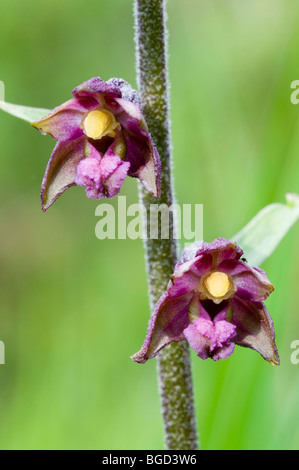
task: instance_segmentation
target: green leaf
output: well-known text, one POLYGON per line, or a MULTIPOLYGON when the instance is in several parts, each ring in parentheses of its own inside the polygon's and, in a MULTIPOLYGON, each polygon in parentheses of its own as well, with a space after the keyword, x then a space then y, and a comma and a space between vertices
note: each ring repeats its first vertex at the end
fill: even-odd
POLYGON ((232 239, 243 249, 245 257, 250 265, 257 266, 261 266, 266 259, 270 256, 290 229, 299 219, 299 196, 296 194, 286 194, 286 204, 276 203, 267 206, 263 209, 236 235, 232 239))
POLYGON ((26 121, 32 124, 34 122, 39 120, 50 112, 50 110, 39 108, 30 107, 19 105, 9 103, 0 100, 0 109, 16 117, 26 121))

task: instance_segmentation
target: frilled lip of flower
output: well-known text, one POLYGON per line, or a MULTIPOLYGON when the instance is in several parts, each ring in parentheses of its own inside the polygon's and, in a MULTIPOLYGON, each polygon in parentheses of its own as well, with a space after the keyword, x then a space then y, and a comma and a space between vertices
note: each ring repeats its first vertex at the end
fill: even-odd
POLYGON ((190 345, 197 353, 200 358, 205 359, 210 357, 215 361, 229 357, 234 352, 235 344, 233 340, 236 336, 236 326, 227 320, 229 305, 230 304, 224 301, 219 312, 215 315, 213 319, 211 317, 200 301, 198 294, 193 296, 191 303, 193 304, 191 308, 198 310, 199 316, 192 321, 184 331, 184 335, 188 341, 190 345))
MULTIPOLYGON (((213 322, 221 309, 225 309, 227 321, 235 327, 235 335, 230 340, 228 350, 233 351, 232 344, 252 348, 261 354, 265 359, 273 364, 279 364, 279 358, 276 347, 274 330, 272 320, 263 302, 274 289, 263 270, 248 266, 241 258, 243 251, 233 242, 220 238, 213 242, 193 246, 183 253, 170 281, 167 290, 160 299, 150 319, 145 340, 141 350, 132 357, 135 362, 143 363, 157 355, 159 351, 171 342, 183 340, 187 335, 183 332, 190 331, 191 326, 198 318, 202 318, 204 304, 212 306, 207 308, 206 312, 213 322), (234 288, 230 296, 217 303, 205 297, 200 290, 201 280, 209 273, 215 271, 227 274, 234 283, 234 288)), ((217 352, 219 359, 225 354, 221 350, 217 352)), ((213 357, 212 353, 207 357, 213 357)))
MULTIPOLYGON (((78 163, 78 147, 87 142, 92 142, 84 132, 82 122, 87 113, 99 109, 105 109, 113 115, 120 126, 126 149, 125 155, 122 159, 130 164, 128 171, 129 176, 138 178, 149 192, 157 198, 160 194, 160 182, 161 165, 159 155, 155 147, 142 114, 136 93, 127 83, 120 79, 112 79, 106 82, 97 77, 83 83, 73 90, 73 98, 55 109, 39 121, 31 125, 43 133, 51 135, 58 143, 53 152, 48 165, 42 185, 42 191, 43 209, 45 210, 68 188, 76 184, 76 167, 78 163)), ((83 146, 82 158, 86 157, 83 146)))
POLYGON ((86 187, 86 192, 87 196, 95 199, 99 199, 103 197, 112 198, 118 193, 128 172, 131 163, 122 161, 120 157, 113 152, 113 145, 110 147, 103 157, 92 144, 88 144, 89 148, 89 155, 86 159, 81 160, 77 168, 76 184, 86 187))

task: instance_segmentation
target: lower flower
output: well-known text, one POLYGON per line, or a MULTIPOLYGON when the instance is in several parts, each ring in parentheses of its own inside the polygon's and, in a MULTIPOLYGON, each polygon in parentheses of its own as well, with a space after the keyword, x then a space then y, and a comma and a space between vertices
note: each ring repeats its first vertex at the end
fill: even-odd
POLYGON ((131 358, 136 362, 143 363, 157 355, 160 350, 172 342, 187 339, 190 345, 201 359, 211 358, 215 361, 228 358, 234 351, 236 345, 250 348, 260 353, 262 357, 275 366, 280 363, 275 341, 275 335, 272 320, 263 302, 274 289, 263 270, 250 266, 241 258, 243 251, 233 242, 220 238, 211 243, 196 244, 183 251, 181 258, 175 269, 168 286, 167 290, 160 299, 150 319, 145 340, 141 350, 131 358))

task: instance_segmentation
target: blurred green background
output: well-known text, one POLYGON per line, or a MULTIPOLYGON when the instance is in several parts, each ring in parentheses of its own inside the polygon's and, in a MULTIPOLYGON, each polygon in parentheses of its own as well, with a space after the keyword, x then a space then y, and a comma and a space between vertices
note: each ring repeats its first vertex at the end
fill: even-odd
MULTIPOLYGON (((129 357, 142 345, 149 316, 146 274, 141 240, 98 240, 95 235, 97 201, 86 199, 83 187, 70 189, 45 215, 41 212, 39 196, 41 180, 55 141, 41 135, 26 124, 0 112, 0 147, 1 233, 0 238, 1 288, 0 338, 6 345, 6 365, 0 366, 0 449, 163 449, 163 435, 154 359, 142 367, 132 362, 129 357)), ((275 201, 284 202, 285 192, 299 192, 299 107, 290 103, 290 83, 299 78, 299 6, 292 0, 168 0, 172 126, 176 196, 178 203, 204 203, 204 236, 208 242, 219 236, 231 237, 265 205, 275 201)), ((11 0, 0 5, 0 78, 5 84, 7 102, 51 108, 69 99, 73 87, 98 74, 105 80, 118 75, 136 86, 135 71, 134 28, 132 0, 54 0, 45 3, 35 0, 11 0)), ((281 367, 273 368, 253 351, 238 348, 232 357, 223 362, 201 361, 192 353, 198 426, 202 449, 299 449, 299 367, 291 364, 291 342, 299 338, 298 282, 299 278, 298 223, 264 267, 276 288, 267 305, 274 319, 281 362, 281 367)), ((128 179, 120 192, 131 202, 138 201, 137 181, 128 179)))

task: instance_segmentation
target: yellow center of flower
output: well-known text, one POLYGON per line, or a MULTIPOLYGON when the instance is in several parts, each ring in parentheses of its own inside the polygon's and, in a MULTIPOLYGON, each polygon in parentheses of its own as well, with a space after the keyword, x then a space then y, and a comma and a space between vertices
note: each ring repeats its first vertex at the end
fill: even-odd
POLYGON ((114 128, 119 126, 111 112, 105 110, 97 109, 87 113, 83 120, 83 129, 85 134, 90 138, 96 140, 100 139, 106 135, 114 137, 115 135, 114 128))
POLYGON ((207 289, 211 296, 218 298, 225 296, 230 289, 231 288, 231 284, 228 277, 225 273, 216 271, 211 274, 206 278, 204 282, 207 289))

